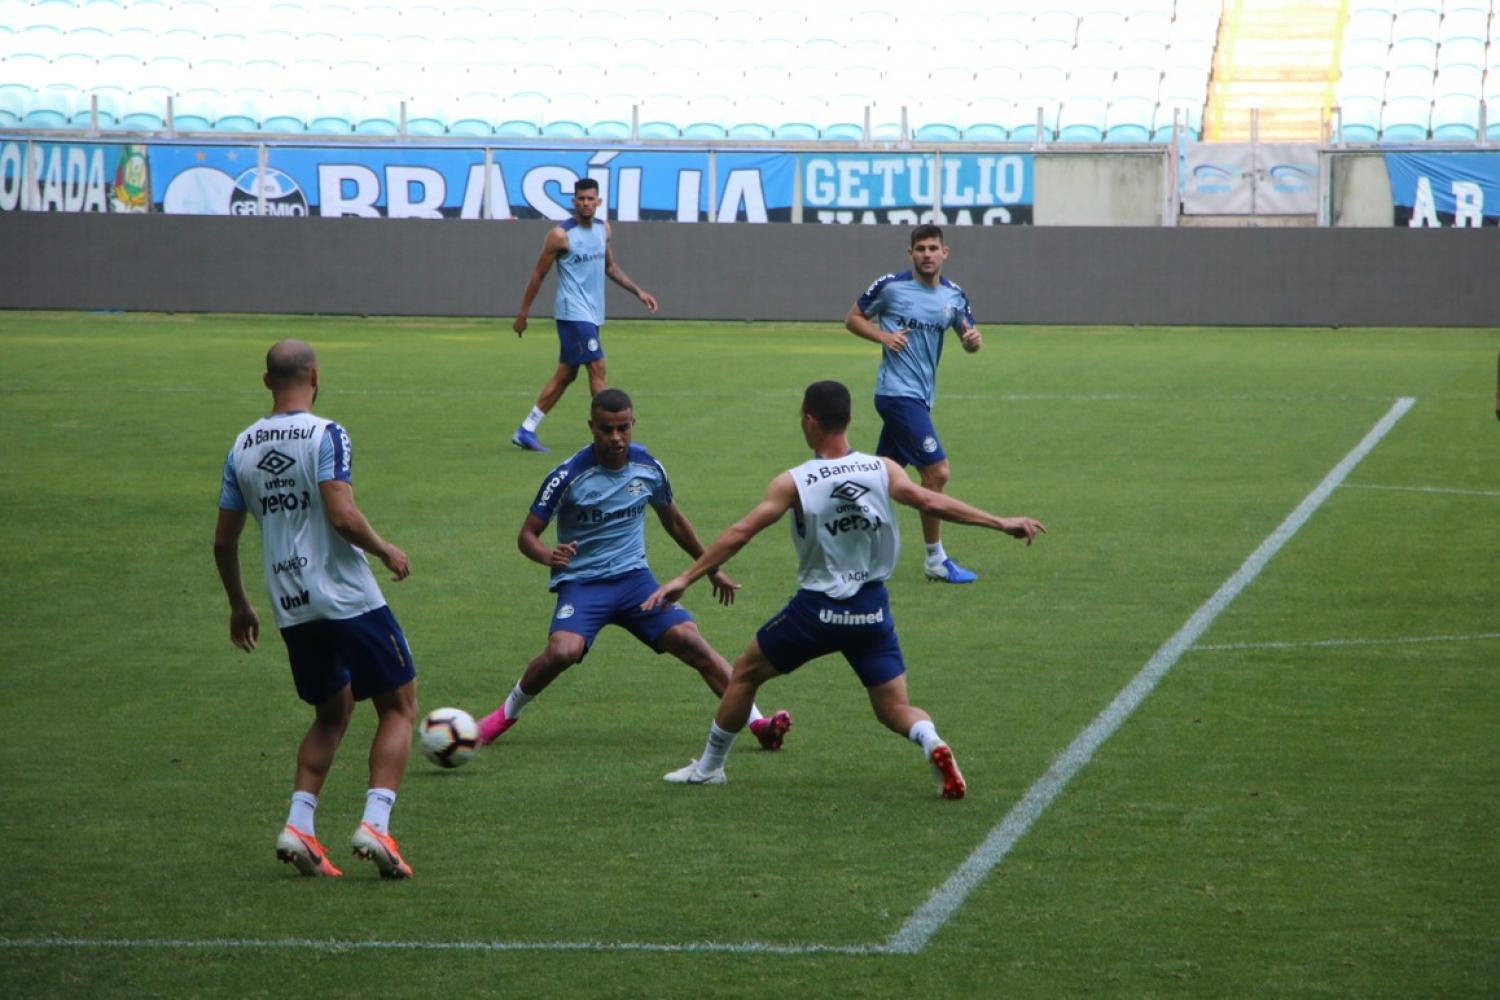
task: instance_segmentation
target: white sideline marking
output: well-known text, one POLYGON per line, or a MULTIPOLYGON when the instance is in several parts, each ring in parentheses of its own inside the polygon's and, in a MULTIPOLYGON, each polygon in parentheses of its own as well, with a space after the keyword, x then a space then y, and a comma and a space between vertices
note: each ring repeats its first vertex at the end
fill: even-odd
POLYGON ((792 945, 753 942, 733 943, 695 942, 672 944, 647 942, 561 941, 454 941, 342 940, 303 938, 269 939, 222 938, 199 939, 40 937, 36 938, 0 938, 0 949, 61 949, 84 950, 101 949, 146 950, 153 949, 341 951, 345 950, 491 952, 536 951, 566 951, 682 953, 735 953, 792 955, 815 954, 879 954, 888 950, 883 946, 792 945))
POLYGON ((1411 637, 1344 639, 1293 642, 1289 641, 1215 644, 1202 644, 1193 646, 1191 652, 1210 652, 1257 649, 1281 649, 1384 645, 1442 642, 1468 642, 1500 639, 1500 633, 1477 633, 1479 634, 1411 637))
POLYGON ((1225 608, 1256 578, 1276 553, 1296 534, 1323 502, 1415 403, 1415 398, 1401 397, 1350 453, 1346 455, 1175 634, 1164 643, 1114 699, 1061 754, 944 884, 935 890, 887 942, 887 949, 896 953, 917 953, 951 919, 974 889, 1008 853, 1102 745, 1121 726, 1225 608))
POLYGON ((578 941, 572 942, 512 941, 346 941, 300 938, 278 939, 203 939, 50 937, 20 938, 0 937, 0 949, 91 949, 316 950, 467 951, 471 952, 560 951, 771 954, 780 955, 838 954, 849 955, 906 954, 918 953, 961 907, 969 895, 1020 839, 1100 747, 1117 730, 1220 613, 1248 586, 1276 553, 1289 541, 1338 485, 1416 402, 1404 396, 1219 588, 1155 654, 1116 697, 1062 753, 949 879, 883 944, 849 945, 693 942, 675 943, 578 941))
POLYGON ((1345 484, 1344 488, 1355 489, 1390 491, 1403 491, 1474 496, 1500 497, 1500 491, 1489 491, 1449 488, 1359 484, 1345 484))

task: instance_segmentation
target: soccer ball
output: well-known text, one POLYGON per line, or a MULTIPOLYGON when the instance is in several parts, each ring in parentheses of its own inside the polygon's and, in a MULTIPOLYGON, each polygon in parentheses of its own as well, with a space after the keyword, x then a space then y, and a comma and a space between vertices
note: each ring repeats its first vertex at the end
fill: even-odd
POLYGON ((447 707, 434 710, 426 716, 420 727, 419 744, 424 754, 438 766, 446 768, 455 768, 470 760, 476 752, 478 735, 477 724, 470 714, 459 708, 447 707))

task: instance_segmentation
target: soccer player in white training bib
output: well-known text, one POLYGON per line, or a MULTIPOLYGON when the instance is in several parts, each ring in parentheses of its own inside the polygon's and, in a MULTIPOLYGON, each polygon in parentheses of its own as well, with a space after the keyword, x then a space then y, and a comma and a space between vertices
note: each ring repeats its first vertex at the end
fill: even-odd
MULTIPOLYGON (((643 447, 631 442, 635 420, 631 398, 619 389, 605 389, 592 399, 589 424, 594 441, 552 471, 543 481, 517 538, 521 553, 550 569, 550 590, 557 595, 546 647, 531 660, 505 702, 479 721, 480 743, 488 745, 517 722, 523 709, 566 669, 585 658, 596 635, 609 623, 624 628, 657 653, 668 652, 698 672, 715 695, 722 695, 730 678, 730 665, 701 635, 689 611, 672 602, 642 611, 641 602, 658 588, 645 557, 645 511, 654 510, 667 534, 692 558, 704 551, 691 524, 677 506, 664 467, 643 447), (549 547, 540 536, 554 520, 557 526, 557 545, 549 547)), ((793 720, 784 709, 764 718, 752 703, 746 709, 751 728, 765 750, 779 750, 793 720)), ((710 574, 715 595, 724 605, 732 604, 738 585, 716 569, 710 574)))
POLYGON ((253 652, 259 636, 259 618, 242 583, 238 548, 247 513, 260 524, 265 580, 277 624, 285 641, 297 695, 314 708, 314 719, 299 747, 290 813, 276 843, 277 856, 308 876, 340 876, 315 834, 314 814, 322 788, 357 701, 371 699, 379 718, 369 756, 369 784, 363 818, 351 841, 355 855, 374 861, 382 877, 405 878, 412 874, 389 830, 389 819, 409 753, 416 711, 415 672, 408 644, 367 563, 365 552, 374 553, 399 582, 410 574, 407 555, 376 533, 355 503, 352 485, 351 439, 339 424, 311 413, 318 394, 319 367, 312 346, 298 340, 281 340, 268 351, 264 383, 274 396, 272 413, 239 433, 224 463, 213 555, 230 605, 230 639, 236 647, 253 652))
POLYGON ((558 277, 554 315, 560 344, 559 366, 542 389, 533 408, 512 437, 512 443, 525 450, 547 452, 536 436, 537 428, 577 376, 579 365, 587 367, 591 397, 606 387, 606 367, 601 337, 605 318, 605 277, 638 298, 652 314, 659 308, 654 296, 642 289, 614 262, 609 223, 596 217, 600 204, 598 182, 588 177, 575 182, 572 217, 550 230, 524 293, 513 327, 518 337, 527 330, 529 310, 551 265, 557 263, 558 277))
MULTIPOLYGON (((942 493, 950 477, 949 462, 930 415, 935 401, 936 374, 948 328, 954 329, 964 350, 972 354, 982 349, 982 339, 965 292, 941 273, 949 253, 941 228, 927 223, 912 230, 908 252, 913 269, 877 278, 849 311, 844 321, 849 332, 882 345, 882 358, 877 377, 874 403, 884 423, 875 453, 917 468, 923 487, 942 493)), ((926 552, 925 575, 930 579, 956 584, 972 583, 978 576, 947 557, 941 540, 941 519, 925 512, 921 517, 926 552)))
POLYGON ((884 584, 896 564, 900 541, 891 501, 947 521, 991 528, 1030 543, 1046 527, 1029 517, 1000 517, 912 483, 892 460, 852 451, 847 440, 851 401, 846 386, 826 380, 807 387, 801 409, 802 432, 815 457, 773 478, 759 504, 722 534, 685 572, 657 588, 641 606, 649 610, 676 602, 695 580, 726 563, 759 532, 791 511, 791 536, 797 555, 799 589, 786 606, 761 627, 737 661, 700 757, 663 779, 676 784, 724 784, 724 763, 761 684, 826 654, 841 653, 865 687, 877 720, 920 746, 937 779, 938 794, 945 799, 961 799, 967 789, 952 751, 938 734, 929 714, 908 702, 905 667, 884 584))

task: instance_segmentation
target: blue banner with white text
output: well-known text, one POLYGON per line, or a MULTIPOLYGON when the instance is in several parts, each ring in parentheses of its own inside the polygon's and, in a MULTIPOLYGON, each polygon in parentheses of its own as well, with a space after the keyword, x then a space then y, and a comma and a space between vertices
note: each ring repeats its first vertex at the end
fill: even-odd
POLYGON ((147 149, 143 145, 36 141, 0 139, 0 212, 17 211, 84 213, 137 213, 147 211, 147 149))
POLYGON ((1395 225, 1414 228, 1431 227, 1475 227, 1500 225, 1500 151, 1477 152, 1386 153, 1385 158, 1391 183, 1395 225))
POLYGON ((940 154, 912 152, 811 154, 802 156, 804 222, 836 223, 975 225, 1031 224, 1033 216, 1033 156, 1029 154, 940 154))
POLYGON ((170 214, 251 214, 431 218, 561 219, 568 218, 574 182, 585 177, 597 180, 608 218, 624 221, 648 220, 769 222, 790 220, 794 180, 794 157, 782 153, 674 152, 648 150, 492 149, 487 172, 483 149, 269 146, 263 171, 254 147, 151 146, 154 208, 170 214))

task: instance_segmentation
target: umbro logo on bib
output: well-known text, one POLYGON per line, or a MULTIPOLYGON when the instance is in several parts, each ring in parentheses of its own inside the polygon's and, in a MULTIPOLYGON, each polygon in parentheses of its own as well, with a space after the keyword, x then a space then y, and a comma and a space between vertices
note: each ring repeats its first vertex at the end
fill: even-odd
POLYGON ((834 487, 831 491, 832 496, 847 502, 854 502, 869 492, 869 488, 860 484, 850 481, 845 481, 834 487))
POLYGON ((273 448, 263 456, 257 464, 257 468, 274 476, 280 475, 295 464, 295 459, 290 456, 284 454, 273 448))

